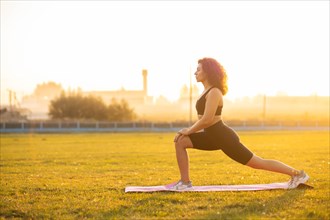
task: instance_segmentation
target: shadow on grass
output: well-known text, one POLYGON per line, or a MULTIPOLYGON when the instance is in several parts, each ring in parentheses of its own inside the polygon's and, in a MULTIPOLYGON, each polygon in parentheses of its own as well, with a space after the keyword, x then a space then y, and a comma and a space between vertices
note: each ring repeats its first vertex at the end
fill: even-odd
MULTIPOLYGON (((185 193, 169 192, 153 192, 151 193, 136 193, 124 194, 118 205, 103 213, 99 213, 102 218, 126 218, 130 219, 167 218, 173 217, 173 214, 180 216, 181 215, 185 215, 182 209, 186 210, 191 202, 190 198, 194 192, 190 192, 188 197, 184 196, 185 193)), ((291 203, 304 194, 305 190, 310 189, 310 186, 304 185, 295 190, 278 190, 284 193, 280 196, 275 198, 259 200, 252 195, 250 202, 236 200, 237 202, 232 203, 218 209, 217 210, 213 209, 199 216, 190 216, 184 217, 190 219, 245 219, 251 217, 267 217, 267 214, 273 214, 282 209, 289 208, 291 203)), ((193 195, 194 200, 200 196, 201 200, 205 199, 205 192, 199 192, 193 195)), ((195 207, 193 208, 205 210, 208 209, 208 204, 202 206, 195 207)))
POLYGON ((176 213, 180 209, 180 205, 186 204, 185 201, 179 198, 173 198, 174 192, 170 193, 166 192, 154 192, 150 193, 136 193, 128 195, 127 197, 123 196, 122 200, 122 204, 118 206, 113 208, 106 212, 101 214, 101 218, 110 219, 114 218, 125 219, 145 219, 166 218, 171 212, 176 213), (129 199, 130 203, 126 200, 129 199))
POLYGON ((306 190, 313 188, 313 187, 307 185, 303 185, 297 188, 299 189, 285 191, 281 196, 274 198, 268 199, 270 200, 265 199, 261 200, 252 198, 250 202, 238 202, 222 207, 222 209, 215 212, 200 216, 196 217, 196 219, 241 219, 260 218, 264 218, 271 217, 268 215, 276 215, 277 212, 281 210, 290 209, 292 203, 304 194, 306 190))

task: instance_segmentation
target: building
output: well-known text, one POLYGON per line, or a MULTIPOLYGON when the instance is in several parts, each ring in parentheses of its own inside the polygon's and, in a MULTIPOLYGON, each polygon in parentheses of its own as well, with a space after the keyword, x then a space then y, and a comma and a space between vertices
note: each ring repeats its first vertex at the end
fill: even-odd
POLYGON ((151 104, 153 100, 153 97, 149 96, 148 95, 148 79, 147 81, 148 73, 146 69, 142 70, 142 77, 143 81, 142 86, 143 86, 142 90, 127 90, 123 88, 119 90, 109 91, 94 91, 84 92, 84 95, 92 95, 97 97, 101 97, 106 104, 107 104, 111 103, 113 99, 116 99, 117 101, 124 100, 128 102, 129 106, 134 107, 136 107, 147 104, 151 104))

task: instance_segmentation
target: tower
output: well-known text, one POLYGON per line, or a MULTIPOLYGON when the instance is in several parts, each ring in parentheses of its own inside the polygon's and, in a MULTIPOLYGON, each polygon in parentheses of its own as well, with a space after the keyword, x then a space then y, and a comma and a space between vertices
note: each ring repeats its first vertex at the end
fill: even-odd
POLYGON ((144 69, 142 70, 143 82, 143 87, 144 95, 147 96, 147 77, 148 73, 146 69, 144 69))

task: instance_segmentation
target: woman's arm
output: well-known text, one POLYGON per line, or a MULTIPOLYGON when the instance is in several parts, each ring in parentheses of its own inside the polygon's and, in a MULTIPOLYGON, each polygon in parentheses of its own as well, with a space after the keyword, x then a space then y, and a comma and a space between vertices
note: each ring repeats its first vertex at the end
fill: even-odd
POLYGON ((204 115, 189 128, 186 128, 179 131, 180 134, 184 135, 188 135, 196 132, 207 127, 208 127, 213 124, 216 111, 219 104, 222 105, 222 94, 220 90, 218 89, 211 89, 209 93, 207 94, 206 98, 206 102, 205 106, 204 115))

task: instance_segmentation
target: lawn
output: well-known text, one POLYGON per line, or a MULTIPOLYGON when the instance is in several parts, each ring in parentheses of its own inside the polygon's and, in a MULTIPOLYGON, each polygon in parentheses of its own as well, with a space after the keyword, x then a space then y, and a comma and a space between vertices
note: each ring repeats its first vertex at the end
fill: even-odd
MULTIPOLYGON (((131 185, 164 185, 178 180, 179 176, 173 143, 174 133, 94 133, 64 134, 1 134, 1 159, 0 218, 49 219, 80 219, 84 218, 101 219, 329 219, 329 131, 267 131, 261 132, 245 131, 239 132, 242 142, 258 155, 267 158, 277 159, 299 169, 304 169, 311 177, 309 183, 314 189, 275 190, 269 191, 239 192, 186 192, 182 193, 166 192, 144 193, 124 193, 124 187, 131 185)), ((287 181, 288 177, 284 175, 248 168, 233 161, 220 151, 208 152, 189 149, 191 177, 194 185, 249 184, 280 182, 287 181)))

